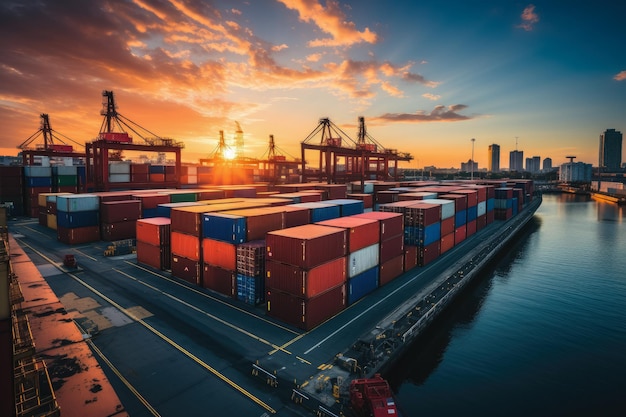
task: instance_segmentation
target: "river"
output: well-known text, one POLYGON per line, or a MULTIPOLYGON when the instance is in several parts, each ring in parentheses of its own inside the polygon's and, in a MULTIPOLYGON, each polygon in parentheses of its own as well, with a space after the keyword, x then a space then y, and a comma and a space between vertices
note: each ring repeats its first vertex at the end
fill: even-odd
POLYGON ((433 326, 416 342, 405 356, 386 376, 391 383, 404 416, 626 416, 626 208, 567 194, 546 195, 534 218, 504 256, 486 270, 433 326))

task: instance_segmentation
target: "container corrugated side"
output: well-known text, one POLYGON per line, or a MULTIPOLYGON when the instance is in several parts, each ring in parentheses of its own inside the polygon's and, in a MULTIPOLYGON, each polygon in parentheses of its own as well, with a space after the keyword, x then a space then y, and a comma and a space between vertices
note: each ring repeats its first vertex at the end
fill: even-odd
POLYGON ((327 204, 324 202, 313 202, 311 203, 303 203, 293 204, 293 206, 300 207, 308 208, 310 212, 310 218, 313 223, 340 217, 341 210, 339 206, 334 204, 327 204))
POLYGON ((104 241, 114 241, 128 239, 134 239, 136 236, 136 220, 129 220, 127 221, 118 222, 112 223, 103 223, 100 225, 101 231, 101 239, 104 241))
POLYGON ((378 243, 380 238, 380 226, 379 221, 372 219, 359 218, 351 216, 323 221, 316 223, 321 225, 341 228, 346 229, 348 241, 348 252, 354 252, 368 246, 378 243))
POLYGON ((454 217, 455 213, 455 202, 451 200, 441 199, 429 199, 427 203, 434 204, 441 204, 441 220, 446 219, 452 217, 454 217))
POLYGON ((374 244, 356 251, 348 254, 348 277, 351 278, 369 269, 376 267, 379 263, 379 244, 374 244))
POLYGON ((394 237, 381 242, 380 241, 379 248, 379 263, 383 263, 403 253, 404 249, 404 236, 401 234, 394 237))
POLYGON ((455 229, 455 245, 457 245, 466 239, 467 235, 467 228, 465 224, 461 226, 460 226, 455 229))
POLYGON ((237 256, 236 265, 238 274, 254 277, 255 276, 260 276, 265 277, 265 257, 266 247, 265 240, 259 240, 257 241, 247 242, 237 245, 236 250, 237 256))
POLYGON ((61 195, 57 196, 57 211, 70 212, 91 211, 95 211, 99 210, 100 201, 98 196, 91 194, 70 194, 68 195, 61 195))
POLYGON ((311 223, 310 211, 308 208, 300 207, 296 207, 292 205, 286 205, 284 206, 280 206, 280 208, 283 212, 283 228, 287 228, 299 226, 311 223))
POLYGON ((178 207, 174 207, 170 210, 171 226, 172 230, 200 237, 202 233, 202 219, 203 213, 207 212, 209 206, 205 205, 193 205, 195 206, 178 207))
POLYGON ((264 301, 265 289, 263 276, 249 276, 237 273, 236 278, 236 298, 240 301, 253 306, 260 304, 264 301))
POLYGON ((378 265, 348 279, 347 284, 347 305, 351 305, 379 287, 379 270, 378 265))
POLYGON ((157 217, 170 217, 172 208, 175 208, 193 206, 204 205, 200 202, 181 202, 177 203, 173 203, 157 204, 157 217))
POLYGON ((146 265, 162 270, 166 270, 170 269, 171 263, 171 254, 169 248, 170 247, 154 245, 137 240, 136 245, 137 262, 146 265))
POLYGON ((450 191, 451 194, 462 194, 467 196, 467 207, 475 206, 478 202, 478 192, 477 190, 469 189, 458 189, 450 191))
POLYGON ((443 235, 440 240, 440 254, 443 254, 453 248, 455 243, 455 233, 453 232, 446 235, 443 235))
POLYGON ((232 298, 236 296, 236 271, 225 269, 214 265, 204 264, 203 266, 202 281, 202 286, 232 298))
POLYGON ((138 220, 141 216, 141 202, 137 200, 124 200, 122 201, 104 202, 100 204, 101 221, 104 223, 113 223, 131 220, 138 220))
POLYGON ((384 286, 398 277, 404 272, 404 256, 405 255, 401 254, 381 264, 379 268, 379 286, 384 286))
POLYGON ((203 238, 208 238, 225 241, 226 242, 236 244, 245 242, 247 232, 246 217, 220 213, 203 213, 202 234, 203 238))
POLYGON ((418 265, 418 247, 413 245, 406 245, 404 248, 404 271, 408 271, 414 268, 418 265))
POLYGON ((373 211, 356 215, 353 217, 359 218, 374 219, 379 221, 380 225, 380 240, 381 242, 399 235, 403 235, 404 223, 404 219, 403 214, 391 212, 373 211))
POLYGON ((94 242, 100 240, 100 230, 99 226, 93 226, 73 228, 66 228, 61 226, 57 226, 57 239, 62 242, 68 244, 78 244, 94 242))
POLYGON ((346 305, 346 288, 344 283, 324 293, 312 298, 305 299, 286 293, 279 291, 275 291, 270 289, 266 290, 266 307, 267 315, 304 330, 309 331, 310 330, 344 310, 346 305))
POLYGON ((398 201, 415 200, 424 200, 433 199, 437 198, 437 193, 429 192, 418 192, 415 191, 411 192, 406 192, 399 194, 398 199, 398 201))
POLYGON ((455 226, 455 217, 449 217, 451 218, 443 219, 441 222, 441 236, 454 232, 455 226))
POLYGON ((455 202, 455 212, 459 213, 458 212, 467 208, 467 195, 461 194, 443 194, 438 197, 438 198, 451 200, 455 202))
POLYGON ((170 228, 171 222, 170 218, 158 217, 147 219, 141 219, 136 221, 136 240, 158 246, 170 246, 170 228))
POLYGON ((265 287, 272 288, 307 299, 318 295, 336 286, 346 282, 347 276, 347 269, 346 256, 330 261, 310 269, 306 269, 292 265, 267 260, 265 266, 265 287))
POLYGON ((321 225, 309 224, 267 233, 266 238, 267 249, 266 258, 306 268, 310 268, 345 255, 347 250, 347 239, 345 230, 321 225))
POLYGON ((172 253, 171 260, 171 271, 173 276, 195 285, 199 285, 201 280, 201 267, 197 260, 194 260, 172 253))
POLYGON ((482 216, 486 214, 486 201, 482 201, 477 204, 477 217, 482 216))
POLYGON ((63 212, 59 211, 57 214, 57 225, 66 228, 73 228, 93 226, 98 226, 100 222, 99 215, 99 211, 94 211, 63 212))
POLYGON ((363 213, 364 211, 364 205, 363 201, 359 200, 350 199, 342 198, 332 199, 324 201, 324 203, 329 204, 334 204, 339 206, 340 210, 340 216, 343 217, 363 213))
POLYGON ((263 240, 267 232, 283 229, 283 211, 276 207, 266 207, 264 208, 256 208, 237 210, 232 210, 223 212, 224 214, 228 214, 245 217, 246 219, 246 241, 263 240))
POLYGON ((418 266, 424 266, 428 264, 437 259, 440 255, 440 241, 438 240, 427 246, 418 246, 418 266))
POLYGON ((192 260, 196 262, 200 260, 201 253, 200 244, 200 239, 196 236, 186 234, 173 231, 171 233, 171 247, 172 253, 192 260))
POLYGON ((405 227, 404 240, 405 244, 421 246, 427 246, 439 240, 441 236, 441 226, 439 222, 426 226, 409 226, 405 227))
POLYGON ((141 201, 142 210, 151 209, 156 209, 159 204, 167 204, 171 202, 169 196, 164 194, 154 193, 148 194, 133 194, 131 198, 141 201))
POLYGON ((219 240, 204 238, 202 241, 202 245, 203 263, 218 266, 225 269, 232 270, 236 270, 237 252, 237 246, 234 244, 219 240))

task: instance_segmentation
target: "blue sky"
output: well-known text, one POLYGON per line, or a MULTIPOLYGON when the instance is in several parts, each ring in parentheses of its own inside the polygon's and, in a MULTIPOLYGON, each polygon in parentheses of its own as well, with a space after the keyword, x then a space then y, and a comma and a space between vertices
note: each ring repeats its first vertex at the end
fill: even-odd
POLYGON ((566 155, 577 155, 577 160, 597 164, 599 135, 608 128, 626 131, 626 56, 624 52, 626 8, 625 2, 537 1, 353 1, 331 2, 307 0, 212 1, 156 0, 116 1, 44 1, 35 2, 4 1, 0 7, 0 121, 3 127, 0 139, 3 154, 17 154, 16 146, 38 130, 40 113, 49 114, 53 129, 81 143, 95 138, 101 126, 101 91, 113 90, 120 113, 159 135, 184 141, 183 160, 192 162, 213 152, 222 129, 230 139, 238 121, 244 132, 245 156, 262 157, 271 133, 284 154, 299 157, 300 144, 325 116, 355 138, 358 116, 364 116, 369 134, 384 146, 413 154, 412 166, 458 167, 471 157, 471 138, 475 138, 474 158, 482 168, 487 164, 487 147, 494 142, 501 146, 501 167, 508 167, 508 152, 518 147, 527 156, 552 157, 554 165, 566 162, 566 155))

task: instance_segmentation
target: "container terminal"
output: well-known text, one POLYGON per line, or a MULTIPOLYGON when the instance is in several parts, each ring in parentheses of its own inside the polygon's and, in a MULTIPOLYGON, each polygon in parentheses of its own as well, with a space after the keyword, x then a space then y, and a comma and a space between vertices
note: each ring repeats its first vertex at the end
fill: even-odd
MULTIPOLYGON (((342 148, 341 132, 327 119, 321 119, 318 127, 303 143, 302 150, 320 152, 320 166, 313 170, 302 165, 301 175, 307 182, 292 183, 289 171, 275 170, 271 182, 234 182, 238 166, 213 164, 209 173, 179 164, 180 142, 150 139, 149 147, 173 151, 177 157, 175 165, 139 164, 115 160, 116 152, 132 149, 129 135, 111 130, 120 117, 115 111, 111 94, 105 94, 105 123, 97 141, 86 148, 87 167, 56 164, 50 167, 28 163, 61 151, 66 162, 70 148, 31 151, 23 166, 3 168, 0 182, 3 201, 19 202, 0 209, 13 220, 3 223, 3 238, 2 351, 6 353, 1 375, 9 375, 12 383, 3 385, 3 415, 124 415, 129 414, 174 415, 184 401, 186 415, 204 405, 182 400, 181 390, 166 383, 198 375, 196 398, 209 399, 216 413, 234 412, 243 415, 373 415, 397 413, 390 389, 381 376, 465 286, 525 226, 541 202, 530 181, 404 181, 389 176, 391 165, 411 155, 383 149, 367 135, 363 122, 353 147, 342 148), (153 350, 137 341, 140 336, 155 339, 153 350), (310 138, 321 133, 320 145, 311 145, 310 138), (133 367, 153 370, 144 375, 133 367), (217 176, 230 184, 215 184, 217 176)), ((52 137, 47 117, 41 129, 52 137)))

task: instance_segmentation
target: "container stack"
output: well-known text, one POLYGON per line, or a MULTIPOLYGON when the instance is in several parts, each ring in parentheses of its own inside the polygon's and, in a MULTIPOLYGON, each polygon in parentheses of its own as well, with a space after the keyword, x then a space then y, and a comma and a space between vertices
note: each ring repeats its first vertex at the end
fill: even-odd
POLYGON ((172 275, 195 285, 201 285, 202 279, 202 250, 201 246, 202 234, 202 219, 203 213, 208 207, 194 203, 169 203, 172 204, 197 204, 192 206, 183 206, 172 208, 170 213, 171 221, 171 265, 172 275))
POLYGON ((327 204, 331 204, 339 206, 339 216, 344 217, 364 213, 364 205, 363 201, 359 200, 351 199, 343 198, 345 199, 335 199, 327 200, 322 203, 327 204))
POLYGON ((257 305, 265 302, 265 259, 266 245, 265 240, 256 240, 258 241, 246 242, 236 246, 236 266, 237 270, 236 283, 236 291, 237 299, 251 305, 257 305))
POLYGON ((149 164, 132 164, 130 167, 130 174, 131 182, 138 184, 144 184, 150 182, 149 171, 149 164))
POLYGON ((7 210, 7 216, 20 216, 24 215, 24 203, 23 188, 24 184, 23 177, 23 168, 20 166, 0 166, 0 204, 4 204, 9 207, 7 210))
POLYGON ((136 222, 136 243, 137 261, 142 264, 147 265, 162 270, 169 270, 171 266, 171 254, 170 233, 171 219, 155 217, 156 218, 141 219, 136 222))
POLYGON ((461 194, 467 196, 467 209, 466 236, 468 237, 476 233, 477 229, 477 224, 476 220, 477 216, 478 194, 478 190, 467 188, 461 188, 454 190, 450 191, 450 194, 461 194))
POLYGON ((316 223, 321 225, 339 228, 345 230, 347 238, 347 305, 351 305, 379 287, 380 233, 380 227, 377 220, 358 218, 348 216, 316 223))
POLYGON ((319 201, 321 202, 300 203, 296 203, 288 206, 299 208, 304 208, 309 210, 309 216, 311 223, 315 223, 326 220, 337 218, 341 217, 341 210, 339 205, 319 201))
POLYGON ((131 183, 131 162, 110 162, 108 169, 108 178, 109 182, 114 183, 131 183))
POLYGON ((454 201, 455 214, 454 219, 454 245, 460 244, 467 236, 467 196, 463 194, 443 194, 438 198, 442 199, 454 201))
POLYGON ((99 196, 92 194, 71 194, 69 195, 58 195, 56 199, 57 207, 57 239, 62 242, 68 244, 78 244, 92 242, 100 240, 99 212, 99 196))
POLYGON ((78 171, 77 166, 52 166, 52 192, 61 192, 74 193, 78 192, 78 171))
POLYGON ((28 216, 34 218, 39 218, 39 212, 38 195, 41 193, 52 193, 52 168, 49 166, 24 166, 25 194, 25 211, 28 216))
POLYGON ((455 202, 447 199, 427 199, 428 204, 437 204, 441 206, 440 231, 440 256, 455 246, 455 202))
POLYGON ((345 230, 333 227, 311 224, 266 233, 266 307, 268 315, 305 330, 310 330, 343 310, 346 304, 346 279, 347 267, 346 263, 347 239, 345 230))
POLYGON ((149 182, 154 183, 161 183, 165 182, 165 166, 161 165, 149 165, 149 182))
POLYGON ((52 229, 55 230, 57 229, 57 218, 56 199, 58 195, 69 195, 72 193, 40 193, 38 199, 38 203, 40 212, 39 217, 39 224, 52 229))
POLYGON ((404 218, 402 214, 389 212, 366 212, 352 217, 357 218, 375 220, 379 223, 379 286, 383 286, 399 276, 405 271, 414 268, 417 264, 417 247, 407 245, 408 253, 405 253, 404 236, 404 218))
POLYGON ((506 220, 510 219, 513 215, 513 188, 509 187, 495 188, 494 215, 495 219, 500 220, 506 220))
POLYGON ((101 229, 101 238, 105 241, 115 241, 127 239, 132 239, 136 237, 136 221, 141 218, 141 200, 132 199, 130 200, 112 201, 100 203, 101 229))
POLYGON ((180 183, 184 185, 198 185, 198 168, 195 166, 181 166, 181 170, 180 183))
POLYGON ((141 201, 141 218, 150 218, 159 217, 157 212, 157 208, 159 204, 166 204, 170 203, 170 199, 169 195, 165 194, 157 193, 143 193, 139 194, 133 194, 132 198, 141 201))

